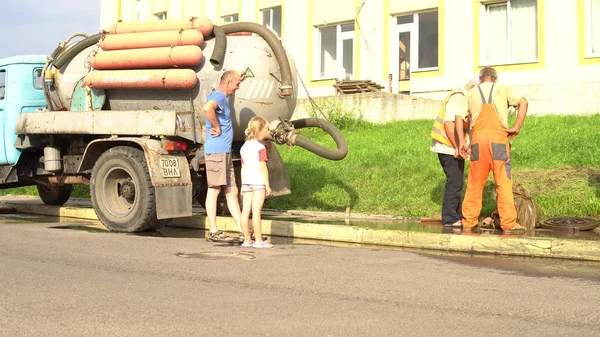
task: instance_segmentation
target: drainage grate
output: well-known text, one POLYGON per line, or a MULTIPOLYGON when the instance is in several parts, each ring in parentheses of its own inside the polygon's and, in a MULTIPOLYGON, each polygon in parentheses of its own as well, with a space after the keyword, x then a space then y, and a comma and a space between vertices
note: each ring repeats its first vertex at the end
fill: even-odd
POLYGON ((548 229, 558 230, 575 231, 586 231, 595 229, 599 225, 599 221, 591 218, 573 217, 556 217, 554 218, 550 218, 540 222, 540 227, 548 229))

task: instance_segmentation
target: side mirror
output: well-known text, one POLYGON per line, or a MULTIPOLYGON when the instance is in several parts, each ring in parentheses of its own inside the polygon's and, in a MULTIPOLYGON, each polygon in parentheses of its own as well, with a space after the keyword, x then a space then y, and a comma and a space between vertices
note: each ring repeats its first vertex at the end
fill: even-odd
POLYGON ((3 100, 5 97, 5 87, 3 86, 1 87, 0 88, 0 100, 3 100))

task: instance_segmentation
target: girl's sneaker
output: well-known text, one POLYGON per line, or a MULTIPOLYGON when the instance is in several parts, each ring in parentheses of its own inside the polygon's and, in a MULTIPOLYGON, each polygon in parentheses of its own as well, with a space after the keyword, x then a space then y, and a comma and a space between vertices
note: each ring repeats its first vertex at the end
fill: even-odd
POLYGON ((274 246, 267 241, 262 241, 260 242, 256 242, 251 246, 254 248, 271 248, 274 246))
POLYGON ((252 247, 255 243, 255 241, 250 241, 248 242, 244 240, 242 244, 241 243, 241 247, 247 247, 245 248, 252 247))

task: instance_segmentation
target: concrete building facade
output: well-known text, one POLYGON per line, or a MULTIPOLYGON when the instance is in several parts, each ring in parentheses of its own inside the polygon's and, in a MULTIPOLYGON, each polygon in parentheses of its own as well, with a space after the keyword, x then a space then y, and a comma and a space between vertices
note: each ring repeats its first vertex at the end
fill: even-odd
MULTIPOLYGON (((218 24, 237 21, 250 21, 266 25, 278 34, 292 57, 311 96, 335 95, 334 79, 372 80, 384 86, 386 92, 409 94, 413 96, 438 99, 451 89, 461 86, 484 66, 493 66, 499 71, 499 81, 517 87, 530 101, 530 111, 534 114, 579 114, 600 112, 600 0, 329 0, 325 1, 305 0, 101 0, 101 28, 105 29, 116 21, 176 19, 203 16, 218 24)), ((304 89, 300 88, 299 96, 306 96, 304 89)))

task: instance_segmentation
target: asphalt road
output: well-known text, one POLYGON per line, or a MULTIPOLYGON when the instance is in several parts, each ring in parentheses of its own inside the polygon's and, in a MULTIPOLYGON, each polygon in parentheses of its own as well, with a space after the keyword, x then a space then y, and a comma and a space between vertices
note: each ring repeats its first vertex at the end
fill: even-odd
POLYGON ((551 260, 432 255, 393 250, 294 244, 288 241, 276 242, 276 247, 267 251, 208 243, 198 231, 173 229, 151 235, 141 236, 70 229, 71 223, 55 223, 53 219, 33 219, 42 223, 17 222, 3 216, 0 220, 0 336, 345 336, 600 336, 600 264, 551 260))

